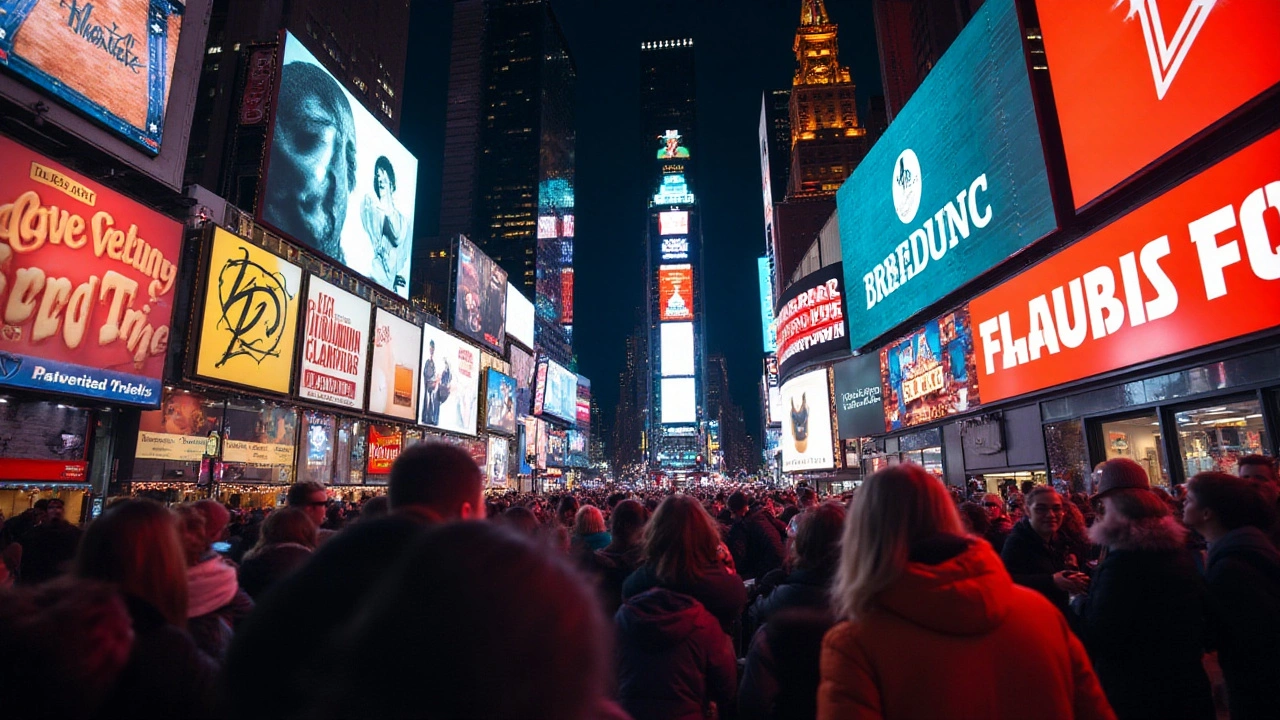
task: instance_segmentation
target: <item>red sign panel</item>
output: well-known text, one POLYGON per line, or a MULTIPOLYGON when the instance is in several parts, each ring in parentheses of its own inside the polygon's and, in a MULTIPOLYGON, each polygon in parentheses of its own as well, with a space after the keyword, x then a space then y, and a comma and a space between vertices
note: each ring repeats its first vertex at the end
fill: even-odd
POLYGON ((978 380, 984 402, 1007 398, 1280 325, 1280 141, 1278 131, 973 301, 969 307, 976 330, 978 380))
POLYGON ((400 427, 371 424, 369 428, 368 457, 367 468, 368 474, 389 474, 394 461, 402 451, 403 443, 403 435, 400 427))
POLYGON ((691 264, 659 266, 658 275, 660 320, 667 321, 692 320, 694 316, 693 293, 693 272, 691 264))
POLYGON ((5 458, 0 464, 0 481, 46 481, 69 482, 87 482, 87 461, 71 461, 5 458))
POLYGON ((1280 2, 1267 0, 1037 0, 1037 6, 1076 206, 1082 207, 1280 81, 1280 2))

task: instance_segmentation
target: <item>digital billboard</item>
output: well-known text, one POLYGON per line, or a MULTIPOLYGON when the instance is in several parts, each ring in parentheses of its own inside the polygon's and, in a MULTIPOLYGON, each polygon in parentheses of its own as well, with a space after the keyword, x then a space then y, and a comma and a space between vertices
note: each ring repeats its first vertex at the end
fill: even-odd
POLYGON ((695 379, 691 377, 685 378, 661 378, 661 423, 665 425, 670 424, 678 424, 693 423, 697 421, 696 403, 696 388, 695 379))
POLYGON ((695 360, 693 323, 660 323, 660 356, 661 375, 666 376, 687 376, 695 374, 695 360))
POLYGON ((535 414, 548 415, 571 424, 575 423, 577 411, 577 375, 550 360, 544 360, 539 363, 537 380, 538 386, 535 392, 535 414))
POLYGON ((776 326, 774 314, 774 300, 769 259, 765 257, 758 257, 757 262, 759 289, 761 308, 761 324, 763 340, 763 347, 765 354, 772 354, 777 352, 776 333, 776 326))
POLYGON ((679 237, 662 237, 660 247, 660 259, 663 261, 682 260, 688 260, 690 253, 690 246, 688 237, 681 236, 679 237))
POLYGON ((657 136, 661 144, 657 152, 657 159, 682 159, 689 158, 690 154, 688 148, 683 145, 683 137, 678 130, 672 129, 667 129, 663 135, 657 136))
POLYGON ((283 394, 289 392, 294 367, 295 339, 301 302, 302 268, 220 228, 215 228, 206 274, 195 367, 195 375, 214 380, 283 394))
POLYGON ((984 401, 992 402, 1280 326, 1280 215, 1280 132, 1275 132, 975 299, 968 305, 977 329, 977 368, 984 401))
POLYGON ((1057 225, 1014 0, 986 0, 836 195, 851 347, 857 350, 1055 229, 1057 225))
POLYGON ((564 467, 567 453, 567 432, 563 429, 548 427, 546 431, 546 466, 551 467, 564 467))
POLYGON ((793 378, 782 385, 781 395, 786 415, 782 424, 782 469, 786 472, 831 469, 835 464, 831 421, 830 400, 826 368, 820 368, 793 378))
POLYGON ((567 434, 567 451, 566 464, 570 467, 588 467, 588 436, 583 432, 576 430, 569 430, 567 434))
POLYGON ((1271 0, 1130 0, 1126 2, 1079 2, 1075 0, 1037 0, 1036 4, 1076 208, 1083 207, 1280 82, 1280 43, 1275 42, 1280 21, 1280 4, 1271 0))
POLYGON ((843 276, 841 263, 836 263, 815 271, 792 284, 779 299, 775 323, 777 331, 777 359, 780 371, 784 376, 804 362, 849 349, 848 329, 845 313, 845 298, 841 281, 843 276))
POLYGON ((694 315, 693 292, 693 270, 690 264, 680 264, 678 265, 663 265, 658 268, 659 306, 660 320, 665 321, 692 320, 694 315))
POLYGON ((423 327, 422 364, 419 422, 432 427, 468 435, 476 435, 480 368, 480 349, 433 326, 423 327))
POLYGON ((672 235, 688 235, 688 211, 664 211, 659 213, 659 234, 663 236, 672 235))
POLYGON ((463 236, 458 236, 457 241, 457 257, 453 325, 455 330, 501 353, 505 336, 505 323, 507 299, 507 272, 463 236))
POLYGON ((486 487, 496 489, 506 488, 508 484, 509 468, 510 441, 505 437, 489 436, 488 441, 488 452, 486 472, 486 487))
POLYGON ((771 355, 764 358, 764 384, 767 390, 768 398, 768 424, 774 424, 781 423, 784 419, 784 414, 782 410, 778 368, 776 358, 771 355))
POLYGON ((375 314, 369 396, 367 408, 371 412, 415 421, 418 416, 419 372, 422 344, 422 328, 402 319, 379 307, 375 314))
POLYGON ((369 424, 368 434, 366 471, 372 475, 390 475, 392 465, 401 452, 405 444, 402 429, 398 426, 389 425, 369 424))
POLYGON ((534 348, 535 325, 534 305, 515 286, 508 282, 506 290, 506 316, 505 331, 508 338, 530 349, 534 348))
POLYGON ((834 404, 836 413, 838 437, 842 439, 853 439, 881 434, 885 427, 884 411, 882 402, 883 392, 878 353, 869 353, 844 360, 833 365, 834 404))
POLYGON ((585 434, 589 430, 591 421, 591 384, 590 379, 578 374, 577 381, 576 410, 576 428, 585 434))
POLYGON ((509 350, 511 373, 516 382, 516 409, 517 415, 528 415, 532 413, 532 394, 536 365, 533 355, 517 347, 512 346, 509 350))
POLYGON ((165 356, 169 344, 183 226, 5 138, 0 136, 0 299, 4 309, 0 340, 0 385, 46 390, 152 407, 160 405, 165 356))
POLYGON ((32 83, 152 155, 159 154, 186 3, 175 0, 101 0, 81 3, 74 0, 8 0, 0 4, 0 66, 32 83))
POLYGON ((258 211, 260 220, 289 238, 316 251, 369 278, 392 293, 407 298, 413 238, 417 167, 417 159, 321 65, 296 37, 286 31, 267 164, 263 174, 258 211))
POLYGON ((979 386, 970 318, 968 310, 960 309, 928 322, 923 327, 882 349, 879 354, 885 431, 891 431, 926 423, 966 411, 979 405, 979 386))
POLYGON ((516 382, 513 378, 489 367, 486 371, 486 409, 485 413, 487 430, 508 435, 514 434, 516 422, 515 402, 516 382))
POLYGON ((298 395, 303 398, 351 408, 360 408, 364 401, 366 376, 368 364, 368 345, 371 307, 369 302, 336 287, 312 275, 309 279, 303 334, 298 395))
POLYGON ((173 389, 165 389, 159 410, 141 412, 134 458, 186 462, 200 462, 210 448, 209 439, 210 432, 221 431, 224 402, 210 399, 203 394, 173 389))

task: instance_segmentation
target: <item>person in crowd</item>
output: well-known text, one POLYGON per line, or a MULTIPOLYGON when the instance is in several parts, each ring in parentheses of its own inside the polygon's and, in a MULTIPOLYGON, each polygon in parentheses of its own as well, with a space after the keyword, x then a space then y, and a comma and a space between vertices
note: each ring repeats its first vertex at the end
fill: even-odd
POLYGON ((1124 457, 1103 462, 1096 474, 1097 492, 1094 497, 1099 516, 1089 531, 1091 541, 1107 550, 1086 595, 1072 605, 1079 615, 1077 627, 1107 695, 1119 718, 1214 718, 1210 684, 1201 661, 1208 639, 1209 596, 1185 546, 1186 529, 1170 514, 1168 506, 1151 491, 1147 476, 1141 465, 1124 457))
POLYGON ((1277 470, 1275 459, 1267 456, 1254 454, 1241 457, 1237 462, 1238 477, 1243 478, 1274 487, 1280 486, 1280 475, 1277 470))
POLYGON ((338 503, 330 503, 326 509, 324 522, 320 525, 320 529, 332 532, 336 532, 342 529, 346 525, 345 515, 345 511, 342 505, 338 503))
POLYGON ((846 513, 844 507, 837 503, 826 503, 811 510, 803 516, 785 567, 770 573, 756 583, 761 589, 748 611, 750 628, 766 623, 775 612, 791 608, 809 608, 822 609, 828 607, 830 585, 839 559, 839 544, 846 513))
POLYGON ((986 534, 990 528, 991 522, 983 506, 976 502, 963 502, 957 508, 963 525, 968 534, 985 539, 986 534))
POLYGON ((817 717, 823 720, 863 717, 903 718, 1000 717, 1113 718, 1085 652, 1063 618, 1042 595, 1014 583, 988 544, 965 536, 957 512, 944 486, 917 464, 902 464, 872 474, 855 495, 845 524, 840 560, 832 596, 838 623, 826 634, 822 647, 817 717), (975 668, 981 668, 982 678, 975 680, 975 668))
POLYGON ((20 539, 22 548, 20 572, 18 581, 23 584, 37 584, 61 575, 68 570, 81 540, 82 530, 65 519, 65 502, 59 498, 51 498, 45 503, 43 520, 26 532, 20 539))
POLYGON ((601 549, 610 544, 612 538, 606 527, 605 520, 600 510, 592 505, 582 505, 577 512, 573 528, 572 544, 581 554, 589 554, 601 549))
POLYGON ((316 548, 317 529, 305 512, 297 508, 286 507, 272 513, 264 522, 258 542, 245 555, 238 572, 239 585, 256 601, 261 599, 266 591, 306 563, 316 548))
POLYGON ((643 564, 624 581, 622 593, 624 600, 655 587, 661 587, 695 598, 716 618, 726 633, 731 633, 740 617, 746 602, 746 591, 742 579, 727 567, 720 555, 722 546, 716 525, 698 500, 688 495, 678 494, 666 497, 654 512, 643 532, 643 564))
POLYGON ((324 487, 318 483, 309 481, 295 483, 289 487, 286 496, 286 506, 302 509, 319 529, 317 536, 317 542, 322 543, 335 534, 335 530, 323 528, 330 504, 328 494, 324 487))
POLYGON ((1075 503, 1071 502, 1068 497, 1059 493, 1061 498, 1064 512, 1059 532, 1064 538, 1069 558, 1074 558, 1076 568, 1082 571, 1087 571, 1088 563, 1098 557, 1088 537, 1088 527, 1084 516, 1075 503))
POLYGON ((786 528, 779 520, 763 508, 751 509, 747 495, 741 491, 736 491, 728 497, 728 507, 733 517, 725 542, 732 553, 735 565, 745 579, 761 578, 770 571, 779 568, 786 556, 785 545, 786 528))
POLYGON ((193 502, 190 506, 203 516, 205 531, 205 543, 211 547, 214 543, 226 541, 229 535, 228 527, 231 519, 231 512, 220 502, 213 499, 205 499, 193 502))
POLYGON ((230 548, 226 555, 232 561, 238 563, 242 560, 245 553, 256 544, 261 532, 261 526, 267 514, 260 508, 256 508, 243 515, 243 521, 229 530, 229 541, 230 548))
POLYGON ((1049 486, 1040 485, 1033 488, 1023 496, 1030 514, 1015 525, 1004 545, 1001 557, 1007 570, 1015 582, 1041 593, 1063 613, 1067 612, 1070 595, 1084 592, 1089 586, 1088 576, 1081 572, 1076 558, 1072 555, 1065 535, 1060 531, 1065 511, 1063 498, 1049 486))
POLYGON ((99 714, 103 717, 155 718, 204 717, 212 712, 217 663, 200 649, 187 630, 189 589, 184 551, 172 512, 159 504, 148 500, 127 500, 111 506, 87 528, 73 565, 75 577, 112 584, 121 594, 130 617, 134 639, 126 661, 99 714))
POLYGON ((579 507, 579 503, 576 497, 570 494, 566 494, 560 498, 557 504, 557 516, 560 525, 567 529, 571 529, 573 527, 579 507))
POLYGON ((360 507, 358 515, 358 521, 365 522, 386 516, 389 511, 389 502, 386 495, 378 495, 364 501, 360 507))
POLYGON ((1001 553, 1007 539, 1013 530, 1013 522, 1005 510, 1004 500, 996 493, 986 493, 981 496, 981 502, 989 520, 989 526, 982 536, 991 543, 997 554, 1001 553))
POLYGON ((526 507, 520 506, 513 506, 504 511, 498 519, 502 522, 516 529, 530 538, 539 537, 542 526, 533 511, 526 507))
POLYGON ((349 621, 375 585, 396 565, 402 554, 428 527, 449 520, 484 520, 483 480, 480 469, 464 450, 444 443, 429 442, 415 445, 402 452, 393 464, 388 482, 389 516, 356 524, 319 548, 312 559, 262 597, 256 610, 238 631, 228 655, 226 668, 227 702, 243 717, 273 718, 294 713, 304 705, 309 695, 304 680, 315 671, 315 663, 338 627, 349 621), (263 677, 273 677, 271 684, 262 682, 263 677))
POLYGON ((1182 518, 1184 523, 1201 534, 1210 544, 1205 578, 1215 610, 1217 655, 1226 682, 1231 719, 1280 718, 1280 624, 1280 556, 1263 529, 1271 527, 1270 511, 1253 482, 1218 472, 1203 472, 1190 479, 1182 518))
POLYGON ((218 661, 224 657, 234 630, 253 608, 253 600, 239 587, 236 568, 211 548, 203 512, 191 505, 177 506, 175 513, 186 564, 188 589, 187 627, 200 649, 218 661))
POLYGON ((621 603, 622 589, 627 578, 641 565, 643 557, 642 534, 649 514, 644 506, 636 500, 627 499, 621 501, 613 508, 610 519, 611 539, 610 544, 594 553, 587 567, 598 577, 605 615, 610 618, 616 613, 621 603))
POLYGON ((780 516, 780 520, 787 526, 787 537, 794 538, 799 528, 800 516, 818 507, 819 503, 817 495, 812 489, 806 486, 801 486, 796 493, 797 501, 795 507, 796 512, 787 517, 780 516))

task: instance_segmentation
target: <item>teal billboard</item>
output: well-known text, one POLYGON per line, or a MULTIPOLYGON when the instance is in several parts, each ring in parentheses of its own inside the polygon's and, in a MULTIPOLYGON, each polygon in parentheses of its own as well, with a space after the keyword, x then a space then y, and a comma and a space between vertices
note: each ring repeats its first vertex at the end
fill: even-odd
POLYGON ((836 195, 851 346, 857 349, 888 332, 1057 227, 1014 0, 987 0, 836 195))

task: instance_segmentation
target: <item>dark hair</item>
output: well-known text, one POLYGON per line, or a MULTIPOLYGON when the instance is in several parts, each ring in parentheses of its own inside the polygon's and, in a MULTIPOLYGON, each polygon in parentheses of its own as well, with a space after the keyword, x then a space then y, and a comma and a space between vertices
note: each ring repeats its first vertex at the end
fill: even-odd
POLYGON ((282 117, 288 122, 292 122, 306 100, 312 98, 328 113, 341 137, 342 152, 346 157, 347 177, 340 179, 345 180, 348 189, 356 186, 356 164, 355 125, 350 104, 338 83, 327 72, 317 65, 295 61, 285 65, 282 70, 277 108, 277 115, 282 117))
POLYGON ((622 543, 632 544, 636 541, 648 518, 648 512, 640 502, 628 499, 620 502, 614 507, 610 522, 610 529, 614 542, 622 541, 622 543))
POLYGON ((1274 469, 1276 466, 1276 460, 1266 455, 1256 454, 1251 454, 1240 457, 1237 461, 1237 467, 1247 465, 1260 465, 1274 469))
POLYGON ((651 567, 661 583, 671 584, 690 583, 715 566, 720 539, 716 523, 695 498, 681 493, 665 497, 644 529, 644 552, 645 564, 651 567))
POLYGON ((528 508, 521 506, 513 506, 503 512, 500 518, 502 522, 531 537, 537 536, 540 525, 535 514, 528 508))
POLYGON ((798 569, 813 570, 829 576, 833 574, 839 560, 840 544, 846 513, 844 506, 838 503, 827 502, 820 505, 802 514, 799 520, 794 543, 795 557, 794 567, 798 569))
POLYGON ((574 496, 567 494, 559 499, 557 506, 557 515, 562 516, 567 513, 572 513, 576 514, 579 508, 579 502, 574 496))
POLYGON ((114 583, 123 594, 137 598, 151 605, 170 625, 186 628, 188 601, 188 584, 184 554, 173 514, 165 507, 151 500, 131 499, 111 506, 85 530, 75 561, 75 574, 80 577, 114 583))
POLYGON ((376 175, 379 170, 383 170, 387 173, 390 186, 392 191, 396 190, 395 172, 389 159, 385 156, 379 156, 375 162, 374 171, 375 180, 374 185, 375 192, 380 199, 381 197, 381 192, 376 181, 376 175))
POLYGON ((984 535, 990 528, 991 523, 984 506, 974 502, 966 502, 959 505, 958 509, 960 513, 961 518, 967 526, 972 534, 980 536, 984 535))
POLYGON ((424 506, 446 518, 457 518, 464 503, 476 504, 482 493, 483 483, 480 469, 468 453, 460 448, 440 442, 427 442, 412 446, 400 454, 392 465, 388 486, 389 505, 393 510, 408 506, 424 506))
POLYGON ((817 496, 815 491, 806 486, 798 489, 796 494, 797 500, 797 504, 802 506, 817 502, 817 496))
POLYGON ((1048 485, 1037 485, 1024 492, 1023 502, 1025 508, 1030 509, 1035 499, 1042 495, 1052 493, 1061 497, 1054 488, 1048 485))
POLYGON ((1271 526, 1272 514, 1252 481, 1222 472, 1202 472, 1192 477, 1187 486, 1188 492, 1195 494, 1196 503, 1200 506, 1213 511, 1224 527, 1230 531, 1247 525, 1266 530, 1271 526))
POLYGON ((273 511, 263 522, 257 547, 264 547, 271 544, 294 543, 312 548, 316 547, 317 528, 303 510, 289 507, 273 511))
POLYGON ((389 505, 389 501, 386 495, 378 495, 363 502, 360 508, 359 517, 360 520, 367 520, 383 516, 388 513, 389 505))
POLYGON ((311 495, 317 492, 325 492, 327 498, 327 492, 321 484, 311 481, 304 481, 295 483, 289 487, 286 496, 286 505, 292 507, 303 507, 309 504, 311 499, 311 495))
POLYGON ((729 495, 727 503, 728 508, 735 514, 740 513, 742 509, 748 507, 749 501, 745 493, 740 491, 736 491, 729 495))

